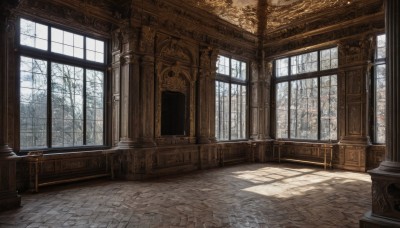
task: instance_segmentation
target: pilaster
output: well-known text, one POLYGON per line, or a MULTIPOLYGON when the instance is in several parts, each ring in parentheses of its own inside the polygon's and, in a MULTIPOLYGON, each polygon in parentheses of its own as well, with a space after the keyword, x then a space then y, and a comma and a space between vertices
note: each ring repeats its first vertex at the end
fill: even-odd
POLYGON ((112 39, 112 97, 112 146, 118 146, 120 139, 120 109, 121 87, 121 62, 122 40, 121 30, 117 30, 113 32, 112 39))
POLYGON ((339 92, 339 107, 338 120, 340 145, 339 150, 338 164, 336 166, 343 169, 358 171, 366 171, 366 157, 367 149, 370 144, 369 129, 369 105, 368 98, 370 90, 369 80, 370 74, 370 60, 373 53, 372 37, 365 36, 343 41, 339 45, 339 73, 338 78, 339 92))
POLYGON ((152 27, 146 26, 141 27, 140 37, 139 50, 141 58, 140 65, 140 77, 139 100, 140 107, 139 112, 140 119, 139 136, 139 147, 153 147, 156 145, 155 140, 154 128, 155 118, 154 112, 155 104, 155 61, 154 57, 155 41, 155 31, 152 27))
POLYGON ((209 92, 210 92, 208 96, 209 100, 208 104, 209 106, 209 110, 210 116, 209 120, 210 132, 209 138, 210 142, 215 143, 217 140, 215 135, 216 125, 216 118, 215 120, 216 110, 215 104, 216 96, 216 86, 215 88, 216 82, 216 76, 217 68, 216 64, 218 59, 219 51, 217 48, 213 48, 211 52, 210 61, 211 66, 210 67, 210 75, 208 83, 209 83, 209 92))
POLYGON ((198 125, 196 129, 197 143, 202 144, 206 144, 210 143, 215 142, 215 137, 212 136, 212 129, 216 130, 215 129, 215 124, 213 124, 211 119, 215 119, 215 78, 212 73, 213 65, 216 65, 216 58, 213 59, 213 48, 206 46, 208 47, 202 47, 200 51, 200 60, 199 75, 197 85, 197 123, 198 125))
POLYGON ((139 58, 134 52, 137 41, 137 37, 135 29, 131 27, 126 27, 122 32, 123 39, 122 40, 122 51, 120 59, 120 97, 119 95, 120 103, 120 123, 119 127, 120 133, 120 140, 118 144, 118 148, 124 149, 133 148, 137 142, 139 131, 139 126, 139 105, 139 58))

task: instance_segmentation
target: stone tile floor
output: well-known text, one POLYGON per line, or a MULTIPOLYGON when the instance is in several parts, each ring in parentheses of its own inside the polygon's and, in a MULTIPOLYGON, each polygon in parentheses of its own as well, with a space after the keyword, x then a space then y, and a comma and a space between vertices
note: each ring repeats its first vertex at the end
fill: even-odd
POLYGON ((319 167, 305 166, 294 164, 246 164, 195 172, 183 175, 160 178, 141 182, 100 180, 43 188, 40 193, 34 194, 26 193, 22 195, 22 207, 16 210, 0 213, 0 227, 167 227, 358 227, 359 218, 371 208, 370 178, 368 174, 333 170, 325 171, 319 167))

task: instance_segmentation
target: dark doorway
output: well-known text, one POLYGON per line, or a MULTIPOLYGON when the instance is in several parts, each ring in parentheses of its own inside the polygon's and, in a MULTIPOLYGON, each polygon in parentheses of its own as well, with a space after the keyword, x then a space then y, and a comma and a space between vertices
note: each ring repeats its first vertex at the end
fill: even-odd
POLYGON ((185 106, 186 102, 185 95, 179 92, 163 91, 162 94, 162 99, 161 122, 161 135, 185 135, 185 106))

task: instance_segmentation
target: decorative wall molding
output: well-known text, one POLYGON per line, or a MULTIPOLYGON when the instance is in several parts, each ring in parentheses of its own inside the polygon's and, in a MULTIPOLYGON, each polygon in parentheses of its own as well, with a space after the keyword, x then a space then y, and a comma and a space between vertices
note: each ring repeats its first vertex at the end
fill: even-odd
POLYGON ((64 26, 69 26, 73 29, 77 29, 86 32, 90 31, 92 33, 100 36, 109 37, 113 29, 119 26, 119 21, 115 18, 112 15, 111 9, 100 4, 101 7, 96 7, 96 10, 92 10, 92 4, 81 4, 78 0, 68 1, 62 1, 54 0, 56 1, 40 0, 22 0, 17 9, 19 14, 37 17, 38 19, 60 24, 64 26))

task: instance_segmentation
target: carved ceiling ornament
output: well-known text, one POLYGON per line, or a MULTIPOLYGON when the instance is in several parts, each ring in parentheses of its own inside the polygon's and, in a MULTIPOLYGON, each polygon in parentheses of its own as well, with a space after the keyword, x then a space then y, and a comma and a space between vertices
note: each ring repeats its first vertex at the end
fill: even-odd
POLYGON ((271 32, 294 22, 305 18, 314 16, 316 14, 333 10, 351 5, 360 3, 361 5, 362 0, 321 0, 317 1, 313 0, 266 0, 267 9, 264 16, 259 16, 257 14, 258 6, 265 5, 262 0, 188 0, 187 2, 192 5, 208 12, 210 12, 224 20, 237 26, 251 33, 256 34, 260 23, 260 25, 266 24, 266 31, 271 32))
POLYGON ((269 0, 268 2, 270 3, 267 8, 267 31, 270 32, 277 29, 281 27, 314 15, 320 13, 338 9, 344 7, 361 2, 363 0, 321 0, 317 1, 313 0, 300 0, 302 1, 294 0, 269 0))
POLYGON ((256 33, 258 23, 257 14, 257 8, 258 0, 188 0, 188 2, 195 6, 207 11, 213 13, 223 19, 241 28, 254 34, 256 33))

